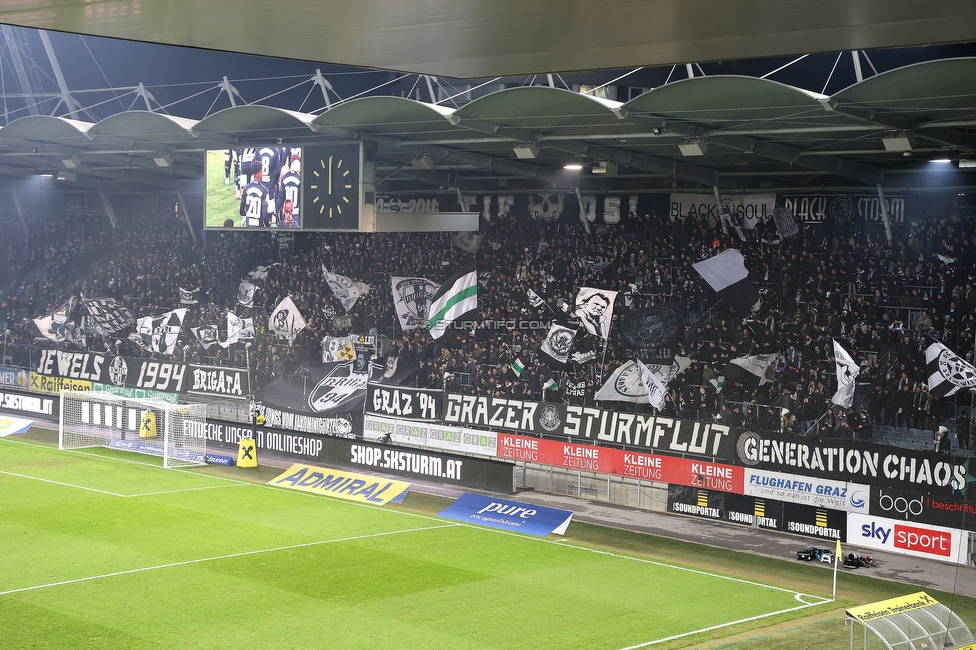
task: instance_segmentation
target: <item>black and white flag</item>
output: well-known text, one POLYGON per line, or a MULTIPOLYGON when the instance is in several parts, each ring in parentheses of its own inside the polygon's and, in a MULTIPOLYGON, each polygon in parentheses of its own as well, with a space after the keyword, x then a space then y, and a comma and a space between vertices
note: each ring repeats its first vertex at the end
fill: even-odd
POLYGON ((669 363, 675 356, 679 339, 683 335, 686 309, 684 303, 669 304, 643 307, 624 312, 618 331, 618 337, 628 356, 640 359, 646 363, 669 363))
POLYGON ((544 303, 543 299, 531 288, 527 290, 527 295, 530 306, 535 307, 541 307, 544 303))
MULTIPOLYGON (((641 377, 641 370, 637 361, 628 361, 615 370, 596 393, 595 399, 599 400, 628 402, 635 403, 649 403, 649 393, 641 377)), ((676 356, 672 364, 656 364, 644 365, 648 372, 653 373, 657 380, 666 389, 667 385, 672 379, 690 366, 692 360, 687 357, 676 356)), ((659 396, 663 406, 664 391, 659 396)))
POLYGON ((255 336, 254 325, 254 321, 253 317, 241 318, 241 325, 240 340, 254 340, 255 336))
POLYGON ((580 287, 575 299, 575 308, 573 314, 578 318, 581 325, 589 334, 604 339, 608 339, 613 312, 614 302, 618 292, 585 287, 580 287))
POLYGON ((279 336, 293 341, 298 332, 305 328, 307 324, 291 297, 288 296, 281 300, 269 318, 269 328, 279 336))
POLYGON ((742 254, 737 249, 728 249, 717 255, 692 265, 702 277, 732 308, 737 316, 742 317, 749 314, 754 308, 758 308, 760 301, 758 289, 748 277, 749 273, 745 266, 742 254))
POLYGON ((135 325, 136 321, 131 312, 114 298, 84 298, 83 302, 88 314, 95 322, 95 328, 97 333, 104 337, 114 336, 126 329, 135 325))
POLYGON ((564 366, 568 361, 570 353, 577 331, 552 322, 548 333, 540 348, 540 353, 544 356, 544 360, 551 366, 564 366))
POLYGON ((928 376, 928 387, 932 397, 948 397, 959 391, 976 387, 976 368, 955 354, 940 342, 934 342, 925 349, 926 369, 928 376))
POLYGON ((424 278, 391 276, 391 291, 398 319, 402 330, 408 330, 426 327, 430 302, 440 286, 424 278))
POLYGON ((33 321, 40 335, 48 339, 59 343, 65 342, 85 347, 86 343, 84 324, 84 318, 72 318, 70 300, 57 309, 33 321))
POLYGON ((253 303, 256 286, 252 283, 244 279, 239 286, 237 298, 237 303, 246 308, 253 308, 253 303))
POLYGON ((208 352, 211 347, 218 344, 218 331, 216 326, 210 325, 205 325, 203 326, 190 328, 206 352, 207 350, 208 352))
POLYGON ((775 380, 776 366, 780 357, 779 353, 770 354, 754 355, 741 357, 730 360, 729 363, 740 367, 760 379, 760 386, 775 380))
POLYGON ((355 341, 359 338, 354 335, 343 337, 325 336, 321 342, 322 354, 322 363, 328 363, 354 361, 358 358, 355 347, 355 341))
POLYGON ((220 343, 221 347, 226 348, 233 344, 238 342, 241 338, 241 333, 243 329, 243 324, 241 319, 231 312, 227 312, 227 337, 225 341, 220 343))
POLYGON ((788 209, 780 207, 773 210, 772 215, 773 219, 781 240, 784 240, 799 233, 799 228, 795 221, 791 212, 788 209))
POLYGON ((468 231, 463 231, 458 233, 452 241, 453 245, 462 250, 471 254, 475 254, 482 244, 484 238, 484 234, 480 234, 476 232, 468 231))
POLYGON ((187 310, 186 308, 179 308, 157 316, 148 316, 138 319, 136 326, 136 332, 144 343, 144 348, 155 353, 166 355, 172 355, 175 351, 187 310))
POLYGON ((833 344, 838 388, 832 398, 832 403, 847 408, 852 407, 856 385, 856 381, 860 368, 847 351, 845 350, 834 339, 833 344))
POLYGON ((192 290, 184 289, 183 287, 179 287, 180 298, 182 306, 183 305, 199 304, 198 298, 200 290, 200 287, 192 290))
POLYGON ((362 282, 355 281, 345 276, 329 272, 323 263, 322 268, 325 279, 347 313, 349 312, 361 296, 366 294, 370 291, 370 286, 362 282))

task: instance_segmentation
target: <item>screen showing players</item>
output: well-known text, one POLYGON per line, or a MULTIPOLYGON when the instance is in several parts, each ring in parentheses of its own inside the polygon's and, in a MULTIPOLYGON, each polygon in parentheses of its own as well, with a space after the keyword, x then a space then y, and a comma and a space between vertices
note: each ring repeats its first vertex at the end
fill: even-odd
POLYGON ((302 227, 302 172, 303 148, 279 146, 258 147, 207 151, 205 168, 206 178, 205 227, 211 229, 298 229, 302 227))

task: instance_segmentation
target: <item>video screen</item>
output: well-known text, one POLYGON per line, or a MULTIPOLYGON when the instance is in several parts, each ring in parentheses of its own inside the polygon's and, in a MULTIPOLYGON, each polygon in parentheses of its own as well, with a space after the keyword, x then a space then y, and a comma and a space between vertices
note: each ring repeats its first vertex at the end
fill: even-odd
POLYGON ((209 229, 300 229, 302 225, 302 173, 303 151, 301 147, 265 146, 261 147, 207 151, 205 168, 206 178, 205 227, 209 229))

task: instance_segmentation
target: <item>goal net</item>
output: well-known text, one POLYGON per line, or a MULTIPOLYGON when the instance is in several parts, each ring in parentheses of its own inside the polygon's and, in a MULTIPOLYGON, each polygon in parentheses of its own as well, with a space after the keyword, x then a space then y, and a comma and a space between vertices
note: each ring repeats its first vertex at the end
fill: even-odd
POLYGON ((185 467, 205 464, 206 446, 206 404, 172 404, 153 400, 130 398, 101 393, 70 391, 61 391, 61 408, 59 426, 59 449, 69 449, 91 447, 114 447, 163 457, 163 467, 185 467))

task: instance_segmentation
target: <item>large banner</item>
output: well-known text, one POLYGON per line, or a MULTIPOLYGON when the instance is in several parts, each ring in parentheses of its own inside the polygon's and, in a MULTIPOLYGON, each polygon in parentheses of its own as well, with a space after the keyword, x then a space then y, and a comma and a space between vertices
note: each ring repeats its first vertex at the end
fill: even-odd
POLYGON ((654 455, 586 444, 578 444, 499 433, 498 438, 498 457, 564 468, 612 474, 647 480, 743 494, 743 468, 728 465, 672 456, 654 455))
POLYGON ((325 364, 310 371, 306 377, 291 377, 275 379, 257 394, 261 402, 279 410, 316 417, 331 416, 341 413, 362 412, 371 371, 369 365, 365 363, 365 370, 361 371, 356 362, 347 361, 325 364))
POLYGON ((819 440, 781 434, 746 431, 739 434, 735 443, 736 464, 758 469, 800 474, 806 476, 942 495, 950 495, 965 488, 967 469, 962 460, 928 451, 904 449, 858 441, 857 443, 831 439, 819 440))
POLYGON ((415 420, 439 421, 443 416, 443 391, 397 387, 370 383, 367 387, 365 406, 366 413, 415 420))
POLYGON ((720 221, 723 211, 727 208, 746 229, 753 229, 759 220, 771 216, 776 203, 776 198, 774 194, 747 195, 724 198, 720 206, 713 194, 671 193, 670 215, 672 219, 692 218, 696 220, 709 219, 720 221))
POLYGON ((728 426, 662 417, 646 414, 625 413, 589 407, 538 402, 498 397, 447 394, 444 413, 445 421, 452 424, 536 435, 566 436, 594 443, 625 445, 643 451, 654 451, 678 455, 688 455, 730 462, 735 456, 735 442, 732 429, 728 426))
POLYGON ((470 493, 465 493, 437 515, 443 518, 542 537, 552 534, 564 535, 572 518, 573 512, 531 504, 494 498, 470 493))
MULTIPOLYGON (((806 223, 820 223, 827 221, 838 223, 845 223, 856 220, 873 222, 881 221, 881 202, 876 192, 872 194, 819 194, 783 195, 784 207, 799 221, 806 223)), ((905 223, 905 199, 904 195, 886 193, 885 200, 890 223, 905 223)))
POLYGON ((117 356, 112 356, 89 352, 75 352, 53 349, 48 349, 41 352, 32 373, 32 384, 35 374, 39 376, 36 382, 48 381, 52 378, 59 378, 101 383, 107 385, 175 393, 185 393, 204 396, 243 399, 249 394, 248 375, 246 369, 217 367, 117 356))
POLYGON ((85 298, 83 302, 88 314, 95 322, 96 329, 101 336, 106 337, 115 336, 127 328, 135 326, 136 322, 131 312, 123 305, 112 298, 97 298, 89 299, 85 298))

